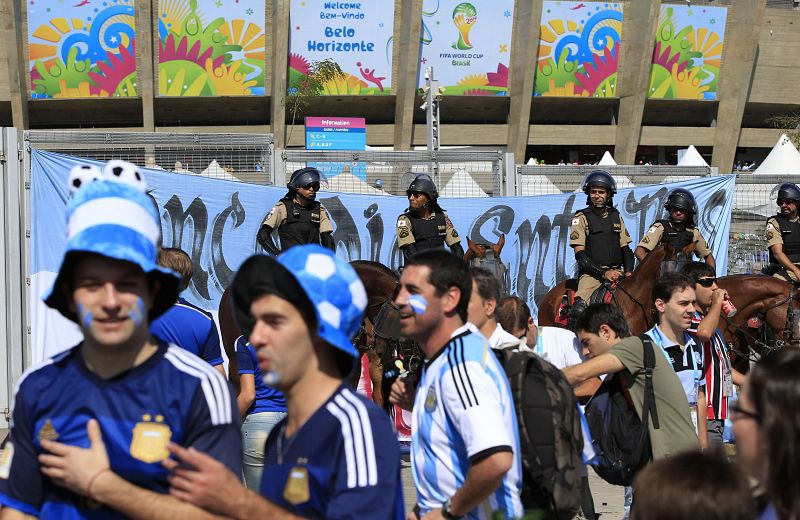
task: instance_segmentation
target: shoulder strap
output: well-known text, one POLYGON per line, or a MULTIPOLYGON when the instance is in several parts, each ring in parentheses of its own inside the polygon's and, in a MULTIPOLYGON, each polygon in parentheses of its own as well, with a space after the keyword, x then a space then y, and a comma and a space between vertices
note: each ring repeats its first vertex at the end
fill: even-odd
POLYGON ((655 430, 660 428, 655 399, 653 381, 653 373, 656 362, 655 354, 652 341, 647 334, 643 334, 640 338, 643 344, 643 352, 645 376, 645 383, 644 396, 642 410, 642 422, 647 425, 649 416, 651 414, 655 430))

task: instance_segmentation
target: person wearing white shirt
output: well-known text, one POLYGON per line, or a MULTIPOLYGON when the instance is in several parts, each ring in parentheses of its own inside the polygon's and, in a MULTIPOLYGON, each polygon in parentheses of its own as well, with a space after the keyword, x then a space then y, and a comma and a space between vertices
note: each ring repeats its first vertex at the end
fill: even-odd
POLYGON ((509 348, 513 345, 520 345, 520 339, 506 331, 497 321, 495 313, 500 297, 500 283, 492 273, 485 269, 477 267, 473 267, 469 269, 472 277, 472 291, 468 308, 468 321, 474 325, 488 340, 490 348, 495 349, 509 348))

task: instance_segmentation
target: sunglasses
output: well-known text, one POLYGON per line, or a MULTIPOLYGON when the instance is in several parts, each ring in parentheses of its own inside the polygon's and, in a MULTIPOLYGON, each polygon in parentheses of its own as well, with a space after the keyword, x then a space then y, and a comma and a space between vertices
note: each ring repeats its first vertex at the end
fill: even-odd
POLYGON ((310 190, 319 191, 320 187, 320 183, 311 183, 303 186, 302 187, 303 189, 310 190))
POLYGON ((749 411, 742 408, 737 400, 729 403, 729 409, 732 413, 731 418, 732 421, 735 421, 739 419, 746 418, 752 419, 758 421, 761 419, 760 415, 754 412, 749 411))
POLYGON ((777 201, 777 205, 779 206, 784 205, 788 205, 797 202, 791 199, 778 199, 777 201))
POLYGON ((706 288, 710 288, 716 281, 716 278, 701 278, 697 280, 696 279, 696 283, 706 288))
POLYGON ((420 192, 412 192, 408 193, 408 198, 417 197, 419 197, 425 195, 424 193, 420 192))

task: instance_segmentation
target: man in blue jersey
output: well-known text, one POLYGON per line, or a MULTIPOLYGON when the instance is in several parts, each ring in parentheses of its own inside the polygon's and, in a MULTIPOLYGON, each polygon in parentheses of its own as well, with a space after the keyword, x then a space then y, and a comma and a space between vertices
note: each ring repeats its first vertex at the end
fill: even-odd
POLYGON ((177 298, 178 277, 155 263, 160 227, 158 212, 146 194, 144 185, 134 181, 142 177, 134 165, 112 160, 102 172, 88 167, 85 180, 79 171, 71 174, 71 185, 82 186, 68 203, 68 236, 64 260, 45 303, 79 325, 85 338, 79 345, 27 370, 17 383, 8 440, 0 464, 0 501, 3 519, 32 517, 65 519, 78 518, 205 518, 208 513, 168 495, 168 472, 161 462, 169 456, 167 448, 169 441, 207 451, 237 474, 241 471, 241 450, 233 400, 227 383, 219 373, 185 350, 151 340, 148 323, 166 311, 177 298), (119 182, 128 178, 134 185, 119 182))
POLYGON ((520 449, 516 417, 509 385, 502 367, 490 349, 488 341, 472 326, 466 324, 472 281, 468 267, 463 261, 442 250, 431 250, 418 253, 408 260, 401 277, 396 303, 400 309, 402 335, 418 342, 427 359, 416 391, 403 379, 397 379, 392 388, 389 400, 407 409, 413 409, 412 436, 412 470, 418 496, 415 517, 426 519, 457 519, 520 518, 523 512, 520 497, 521 469, 520 449))
POLYGON ((237 402, 242 420, 242 435, 244 482, 249 489, 259 493, 261 486, 261 477, 264 465, 264 449, 269 433, 286 415, 286 402, 280 391, 266 384, 263 379, 255 350, 243 335, 236 339, 235 345, 240 387, 237 402))
POLYGON ((170 461, 172 494, 220 515, 246 520, 257 518, 403 519, 399 445, 388 416, 370 401, 354 392, 343 379, 354 369, 357 353, 350 340, 360 326, 367 300, 365 291, 353 268, 320 245, 298 245, 277 257, 253 256, 242 265, 233 283, 233 301, 237 321, 257 352, 264 382, 284 392, 288 417, 274 428, 266 442, 264 468, 260 495, 244 488, 233 474, 216 461, 198 451, 174 446, 170 447, 181 463, 170 461))
MULTIPOLYGON (((226 376, 221 352, 219 334, 218 329, 211 314, 178 296, 177 302, 161 316, 150 324, 150 330, 153 335, 167 343, 176 345, 189 351, 201 358, 226 376)), ((158 253, 157 261, 159 265, 178 273, 181 277, 179 293, 185 291, 189 286, 193 273, 192 261, 188 254, 178 248, 161 248, 158 253)))

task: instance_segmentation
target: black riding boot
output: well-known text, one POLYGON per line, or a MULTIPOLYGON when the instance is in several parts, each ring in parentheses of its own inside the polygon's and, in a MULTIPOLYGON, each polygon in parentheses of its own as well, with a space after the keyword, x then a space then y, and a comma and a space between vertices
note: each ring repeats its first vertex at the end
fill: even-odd
POLYGON ((567 328, 574 332, 578 320, 581 316, 588 306, 586 302, 581 298, 576 298, 573 303, 569 316, 568 324, 567 328))

